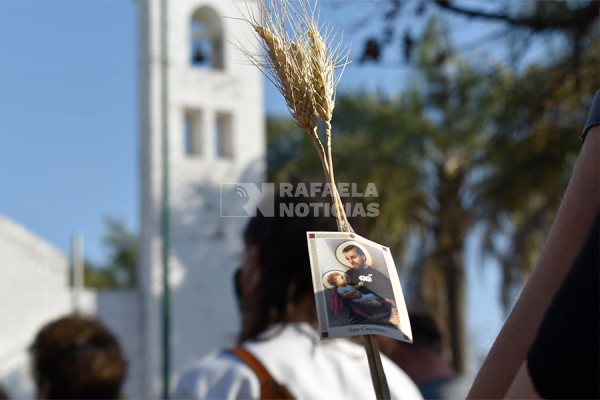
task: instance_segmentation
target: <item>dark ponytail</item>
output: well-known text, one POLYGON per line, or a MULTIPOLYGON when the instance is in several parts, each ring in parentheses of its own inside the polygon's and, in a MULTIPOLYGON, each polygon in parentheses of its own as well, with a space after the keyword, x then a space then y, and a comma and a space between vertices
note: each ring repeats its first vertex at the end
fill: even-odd
MULTIPOLYGON (((314 302, 306 231, 338 231, 334 215, 324 216, 324 207, 331 209, 331 198, 327 195, 323 197, 294 197, 280 196, 277 190, 274 203, 275 217, 264 217, 260 213, 251 219, 244 232, 244 240, 247 248, 253 247, 258 250, 258 259, 260 266, 260 277, 254 293, 244 303, 244 316, 242 330, 239 338, 240 342, 246 340, 255 338, 268 329, 271 324, 280 323, 287 324, 290 320, 290 311, 298 304, 307 300, 314 302), (288 210, 301 203, 308 204, 319 204, 319 215, 315 216, 315 208, 310 206, 308 216, 282 216, 283 206, 288 210)), ((293 194, 298 183, 294 183, 293 194)))

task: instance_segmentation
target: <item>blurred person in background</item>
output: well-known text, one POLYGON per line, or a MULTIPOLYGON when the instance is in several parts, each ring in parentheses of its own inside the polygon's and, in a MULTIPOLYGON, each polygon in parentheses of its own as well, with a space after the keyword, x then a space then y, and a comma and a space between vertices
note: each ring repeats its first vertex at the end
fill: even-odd
POLYGON ((127 364, 116 338, 100 321, 94 318, 77 315, 70 315, 51 322, 42 328, 37 335, 30 349, 31 353, 32 372, 37 388, 37 399, 115 399, 119 397, 122 384, 125 379, 127 364))
MULTIPOLYGON (((288 217, 280 213, 282 205, 315 204, 332 206, 328 198, 284 197, 274 193, 275 217, 265 217, 260 214, 251 219, 244 232, 245 251, 241 267, 236 275, 236 288, 242 313, 242 325, 238 346, 232 350, 212 353, 198 362, 180 378, 175 393, 176 399, 260 399, 276 398, 333 399, 362 399, 375 397, 364 347, 345 339, 321 340, 317 331, 317 319, 306 233, 310 231, 337 231, 335 217, 323 217, 323 207, 310 207, 311 212, 305 217, 294 216, 288 217), (315 208, 321 210, 317 215, 315 208)), ((405 373, 386 357, 381 357, 393 399, 420 399, 421 395, 415 385, 405 373)))
POLYGON ((397 341, 391 352, 390 358, 404 370, 418 386, 424 399, 465 399, 471 385, 471 381, 456 373, 451 364, 444 356, 441 335, 433 319, 428 313, 417 310, 408 310, 413 338, 413 344, 397 341))

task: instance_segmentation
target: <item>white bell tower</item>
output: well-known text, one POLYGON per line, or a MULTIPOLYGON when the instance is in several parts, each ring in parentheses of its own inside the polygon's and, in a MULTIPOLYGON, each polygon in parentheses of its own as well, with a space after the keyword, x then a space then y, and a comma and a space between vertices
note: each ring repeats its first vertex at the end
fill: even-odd
POLYGON ((140 0, 140 109, 141 237, 139 279, 142 307, 141 336, 144 398, 160 397, 162 382, 162 250, 161 226, 162 222, 163 170, 168 174, 170 250, 169 262, 171 298, 170 327, 171 390, 175 379, 187 365, 211 351, 233 345, 240 324, 231 280, 242 250, 241 232, 248 218, 221 218, 221 183, 246 182, 261 183, 265 178, 265 139, 262 76, 257 69, 243 62, 243 57, 230 42, 239 39, 248 47, 254 46, 252 33, 245 22, 223 17, 240 17, 237 6, 245 10, 245 1, 223 0, 166 0, 166 74, 162 75, 163 59, 161 37, 161 0, 140 0), (163 164, 163 115, 166 115, 167 163, 163 164))

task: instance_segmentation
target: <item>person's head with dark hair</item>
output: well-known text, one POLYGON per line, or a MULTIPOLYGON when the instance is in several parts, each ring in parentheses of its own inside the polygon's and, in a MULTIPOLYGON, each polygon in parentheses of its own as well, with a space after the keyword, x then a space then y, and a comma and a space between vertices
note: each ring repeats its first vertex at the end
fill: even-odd
POLYGON ((98 319, 76 315, 70 315, 51 322, 39 331, 30 349, 31 353, 32 373, 37 386, 38 398, 45 399, 114 399, 118 397, 125 377, 127 364, 123 356, 117 339, 98 319))
POLYGON ((324 207, 331 209, 331 201, 329 197, 288 197, 275 193, 275 217, 265 217, 260 213, 251 219, 244 233, 244 240, 246 248, 245 260, 239 274, 242 303, 242 330, 238 340, 242 341, 255 338, 269 328, 272 324, 299 321, 316 322, 316 315, 306 232, 311 231, 337 231, 336 221, 333 215, 324 216, 324 207), (301 204, 309 204, 308 215, 301 217, 295 211, 293 216, 288 216, 283 208, 298 210, 301 204))
POLYGON ((442 338, 439 330, 434 320, 428 313, 416 311, 410 314, 409 316, 413 338, 413 346, 422 346, 440 353, 442 353, 442 338))
POLYGON ((451 367, 449 362, 445 359, 443 354, 442 339, 440 332, 436 324, 431 315, 426 312, 418 310, 409 310, 409 316, 413 340, 412 344, 404 342, 398 342, 393 351, 390 358, 400 366, 413 380, 420 387, 427 383, 441 379, 449 378, 455 375, 455 371, 451 367))

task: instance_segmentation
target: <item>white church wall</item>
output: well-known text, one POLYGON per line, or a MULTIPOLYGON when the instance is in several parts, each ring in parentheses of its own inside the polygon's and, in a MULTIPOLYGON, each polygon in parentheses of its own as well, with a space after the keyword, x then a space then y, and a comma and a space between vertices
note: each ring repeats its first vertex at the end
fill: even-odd
MULTIPOLYGON (((48 322, 72 311, 73 307, 73 298, 68 283, 69 261, 65 254, 22 226, 0 214, 0 383, 6 386, 8 392, 14 398, 34 398, 34 387, 29 375, 29 366, 28 349, 39 329, 48 322)), ((80 297, 80 303, 84 312, 94 307, 93 295, 83 293, 80 297)))
MULTIPOLYGON (((171 360, 172 386, 186 366, 213 350, 232 345, 240 327, 231 282, 233 271, 238 265, 242 249, 241 234, 248 218, 221 218, 221 183, 244 182, 263 182, 265 174, 265 145, 262 76, 255 68, 241 63, 242 57, 228 41, 238 38, 249 44, 252 33, 244 22, 222 18, 224 63, 222 69, 198 68, 190 65, 190 23, 195 11, 204 6, 210 7, 217 16, 239 16, 235 3, 244 8, 244 1, 200 0, 168 2, 168 56, 169 179, 171 251, 170 263, 172 296, 171 312, 172 324, 171 360), (185 154, 185 119, 186 113, 196 113, 201 134, 200 154, 185 154), (231 153, 229 157, 218 157, 216 132, 219 116, 229 115, 231 126, 231 153)), ((145 358, 147 390, 143 397, 156 398, 161 390, 161 338, 160 331, 162 278, 160 214, 162 169, 161 157, 160 2, 156 0, 140 1, 141 109, 142 236, 140 268, 140 280, 144 298, 142 313, 145 325, 145 358)))
MULTIPOLYGON (((0 214, 0 383, 13 399, 35 399, 35 386, 30 373, 29 347, 32 343, 38 331, 47 323, 73 312, 74 308, 74 296, 68 281, 69 273, 69 259, 64 253, 12 220, 0 214)), ((139 294, 138 290, 92 290, 86 289, 77 296, 78 310, 81 314, 96 316, 115 334, 128 361, 128 373, 123 392, 130 398, 141 398, 141 356, 139 294)))

